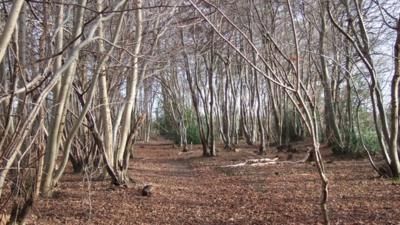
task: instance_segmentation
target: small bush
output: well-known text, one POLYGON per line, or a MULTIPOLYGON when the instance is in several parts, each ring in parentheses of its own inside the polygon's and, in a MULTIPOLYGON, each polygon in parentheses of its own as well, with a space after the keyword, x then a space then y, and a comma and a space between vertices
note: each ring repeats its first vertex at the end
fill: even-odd
MULTIPOLYGON (((353 133, 351 133, 350 137, 349 142, 345 148, 341 148, 340 146, 333 144, 332 145, 332 150, 334 154, 339 155, 345 155, 354 158, 365 157, 366 153, 362 145, 361 137, 360 136, 353 133)), ((365 145, 369 151, 373 154, 377 153, 378 152, 380 148, 377 136, 374 130, 370 130, 372 131, 366 131, 362 133, 362 137, 365 145)))
POLYGON ((187 142, 190 144, 201 144, 200 136, 199 131, 197 124, 197 122, 192 120, 191 123, 188 124, 187 129, 187 142))
POLYGON ((291 110, 291 111, 286 112, 284 118, 282 130, 282 141, 283 139, 285 143, 288 143, 296 141, 300 141, 304 140, 304 137, 297 132, 298 131, 298 127, 297 126, 302 123, 301 122, 300 119, 298 115, 295 117, 295 112, 291 110))

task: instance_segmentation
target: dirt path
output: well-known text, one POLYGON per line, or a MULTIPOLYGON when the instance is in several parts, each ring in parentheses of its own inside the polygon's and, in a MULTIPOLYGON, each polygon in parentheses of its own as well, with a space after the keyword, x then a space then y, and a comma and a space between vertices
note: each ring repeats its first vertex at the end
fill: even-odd
MULTIPOLYGON (((220 166, 259 157, 254 153, 254 149, 244 149, 237 153, 222 151, 216 158, 202 158, 199 147, 188 153, 182 153, 168 144, 159 143, 145 146, 137 145, 135 152, 135 157, 131 162, 131 175, 137 182, 132 188, 112 190, 108 181, 95 181, 88 176, 68 174, 63 180, 56 197, 52 199, 41 200, 36 209, 32 224, 199 224, 317 224, 319 220, 319 181, 314 166, 307 164, 273 165, 262 167, 221 168, 220 166), (146 184, 154 185, 154 195, 150 197, 140 197, 140 189, 146 184)), ((328 165, 328 173, 331 183, 330 207, 333 224, 399 224, 400 218, 400 186, 393 185, 391 181, 375 178, 366 161, 339 161, 328 165)), ((300 152, 294 159, 303 157, 300 152)))

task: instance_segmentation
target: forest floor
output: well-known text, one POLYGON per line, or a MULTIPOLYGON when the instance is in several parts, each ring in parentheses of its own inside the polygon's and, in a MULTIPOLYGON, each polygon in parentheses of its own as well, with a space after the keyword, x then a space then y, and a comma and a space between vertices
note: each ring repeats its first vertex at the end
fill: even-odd
MULTIPOLYGON (((124 189, 113 189, 108 181, 96 181, 95 176, 90 174, 73 174, 69 171, 63 179, 54 197, 40 200, 34 210, 28 224, 147 224, 151 225, 162 224, 176 224, 180 225, 193 224, 215 225, 224 224, 319 224, 321 220, 319 207, 320 183, 316 167, 311 163, 288 163, 260 166, 246 166, 230 168, 222 166, 243 162, 248 159, 278 156, 280 161, 286 161, 287 153, 270 152, 266 157, 257 155, 254 147, 241 146, 240 152, 229 152, 221 150, 218 157, 208 158, 201 157, 201 146, 194 146, 190 152, 184 153, 169 143, 156 142, 151 144, 136 144, 135 156, 131 161, 130 175, 136 182, 132 187, 124 189), (152 197, 141 197, 141 190, 145 184, 150 184, 154 187, 152 197)), ((356 160, 338 159, 332 156, 328 148, 322 148, 325 160, 334 161, 326 165, 330 186, 329 207, 332 224, 400 224, 400 185, 390 180, 378 178, 365 159, 356 160)), ((293 154, 293 161, 303 158, 305 154, 306 144, 302 143, 296 146, 298 153, 293 154)))

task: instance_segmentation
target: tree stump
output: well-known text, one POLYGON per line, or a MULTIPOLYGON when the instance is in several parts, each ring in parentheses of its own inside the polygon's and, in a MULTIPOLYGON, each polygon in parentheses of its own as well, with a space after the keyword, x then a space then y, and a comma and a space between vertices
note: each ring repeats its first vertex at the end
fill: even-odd
POLYGON ((142 196, 150 197, 152 194, 152 189, 153 189, 152 185, 145 185, 143 189, 142 190, 142 196))
POLYGON ((313 162, 315 161, 314 154, 314 150, 311 148, 307 148, 307 152, 305 157, 303 158, 302 162, 313 162))

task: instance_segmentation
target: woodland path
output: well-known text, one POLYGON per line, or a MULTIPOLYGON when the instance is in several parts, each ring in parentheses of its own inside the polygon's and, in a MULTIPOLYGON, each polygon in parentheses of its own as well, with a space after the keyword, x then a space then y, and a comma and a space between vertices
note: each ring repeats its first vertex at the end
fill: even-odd
MULTIPOLYGON (((167 143, 154 143, 156 144, 137 145, 131 167, 131 175, 137 182, 129 189, 111 189, 108 181, 97 181, 87 176, 68 173, 58 190, 55 198, 42 200, 34 211, 36 215, 32 224, 202 224, 317 224, 319 220, 319 181, 315 168, 310 164, 271 165, 260 167, 221 168, 220 166, 244 161, 244 160, 258 157, 252 148, 242 148, 240 152, 220 152, 218 157, 210 158, 201 157, 200 146, 195 146, 191 152, 185 153, 167 143), (140 190, 146 184, 154 185, 154 194, 150 197, 141 197, 140 190)), ((328 174, 332 182, 330 199, 331 215, 334 224, 397 224, 400 219, 400 185, 393 185, 390 181, 376 178, 365 160, 334 161, 334 166, 328 163, 328 174)), ((300 153, 295 155, 294 160, 305 155, 300 153)))

